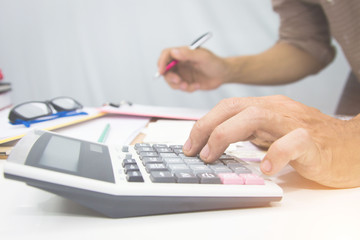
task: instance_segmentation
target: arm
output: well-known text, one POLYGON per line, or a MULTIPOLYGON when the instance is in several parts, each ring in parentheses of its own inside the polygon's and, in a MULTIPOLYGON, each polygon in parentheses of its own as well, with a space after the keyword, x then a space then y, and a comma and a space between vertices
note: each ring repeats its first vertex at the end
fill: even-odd
POLYGON ((228 71, 225 78, 225 82, 232 83, 261 84, 271 85, 276 84, 283 84, 293 82, 320 71, 325 66, 311 55, 300 49, 287 43, 280 43, 282 42, 276 44, 271 48, 266 51, 256 55, 235 57, 225 59, 229 66, 228 71))
POLYGON ((324 65, 308 53, 298 48, 287 43, 278 43, 264 52, 256 55, 222 58, 203 48, 191 50, 186 47, 167 49, 163 51, 159 59, 158 64, 159 73, 163 75, 165 79, 172 88, 191 92, 199 89, 206 90, 214 89, 225 83, 263 84, 264 85, 283 84, 296 81, 308 75, 316 73, 324 67, 324 65), (177 59, 179 62, 176 67, 165 73, 166 64, 172 59, 177 59))

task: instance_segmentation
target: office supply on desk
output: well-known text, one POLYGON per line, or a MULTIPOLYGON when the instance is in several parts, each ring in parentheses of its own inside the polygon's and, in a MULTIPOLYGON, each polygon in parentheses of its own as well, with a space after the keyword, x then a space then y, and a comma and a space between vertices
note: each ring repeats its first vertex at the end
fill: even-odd
MULTIPOLYGON (((202 35, 190 44, 189 47, 191 50, 195 50, 195 49, 200 47, 202 45, 209 39, 212 37, 212 33, 210 32, 208 32, 202 35)), ((175 66, 178 62, 177 60, 172 60, 166 67, 166 71, 170 70, 171 68, 175 66)), ((161 76, 159 72, 157 72, 154 77, 157 78, 159 78, 161 76)))
POLYGON ((55 130, 59 134, 74 138, 94 142, 98 142, 100 134, 104 131, 104 127, 108 124, 110 125, 111 131, 106 137, 106 145, 127 145, 131 144, 136 137, 141 134, 146 127, 150 120, 150 118, 145 118, 124 116, 108 114, 107 115, 88 121, 76 125, 72 125, 67 127, 55 130))
POLYGON ((208 110, 202 109, 185 108, 173 107, 153 106, 149 105, 133 104, 129 105, 130 104, 123 104, 119 107, 115 107, 108 105, 106 105, 98 109, 100 112, 123 115, 128 116, 149 117, 162 118, 172 119, 189 120, 198 120, 208 112, 208 110))
POLYGON ((107 123, 100 136, 98 140, 99 143, 103 143, 105 142, 107 137, 109 134, 110 129, 110 125, 111 124, 107 123))
POLYGON ((10 112, 8 117, 11 124, 16 125, 22 124, 29 128, 31 124, 52 120, 58 118, 74 116, 79 115, 87 115, 87 112, 78 112, 83 106, 78 102, 74 99, 69 97, 58 97, 47 101, 31 101, 19 104, 13 107, 10 112))
POLYGON ((109 146, 94 142, 84 141, 45 131, 36 130, 29 133, 18 142, 4 165, 4 174, 6 178, 22 181, 30 185, 64 197, 70 199, 107 216, 116 218, 170 213, 224 209, 265 206, 274 201, 280 201, 283 194, 281 188, 269 179, 263 178, 254 166, 234 157, 224 154, 216 163, 205 165, 198 157, 185 157, 182 153, 182 146, 176 145, 171 146, 165 145, 136 144, 135 146, 109 146))
POLYGON ((85 116, 83 115, 74 116, 63 118, 59 118, 49 121, 41 122, 34 125, 29 128, 22 125, 11 125, 8 121, 8 116, 11 109, 7 109, 0 111, 0 126, 2 126, 0 133, 0 144, 9 142, 20 139, 22 137, 28 132, 35 129, 52 130, 58 129, 85 122, 90 120, 104 116, 107 113, 101 112, 94 108, 84 108, 83 110, 89 114, 85 116))
POLYGON ((11 85, 10 83, 6 83, 1 81, 0 84, 0 93, 3 93, 11 90, 11 85))
POLYGON ((9 155, 11 151, 12 147, 6 146, 0 146, 0 159, 7 159, 7 158, 9 155))
POLYGON ((10 107, 12 105, 11 96, 10 94, 12 89, 11 85, 12 84, 8 82, 4 82, 3 79, 4 78, 2 72, 0 68, 0 111, 5 109, 6 108, 10 107))

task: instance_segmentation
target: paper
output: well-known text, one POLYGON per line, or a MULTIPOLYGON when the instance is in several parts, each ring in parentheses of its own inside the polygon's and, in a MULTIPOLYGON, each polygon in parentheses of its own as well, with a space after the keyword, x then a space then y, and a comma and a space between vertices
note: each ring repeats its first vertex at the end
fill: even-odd
POLYGON ((102 112, 117 114, 133 116, 155 117, 160 118, 178 119, 185 120, 197 120, 204 116, 209 110, 199 109, 186 108, 168 107, 154 106, 135 104, 130 105, 124 104, 119 107, 105 106, 99 109, 102 112))
POLYGON ((177 145, 177 144, 181 145, 185 143, 193 126, 196 121, 176 120, 158 120, 155 122, 151 122, 146 129, 145 133, 145 137, 143 141, 144 142, 153 144, 158 143, 172 144, 177 145))
POLYGON ((114 115, 105 115, 105 116, 73 126, 63 128, 56 130, 56 132, 67 136, 76 138, 84 140, 96 142, 99 138, 103 132, 105 126, 109 125, 109 131, 104 144, 111 145, 129 145, 132 141, 146 126, 150 120, 150 118, 137 117, 133 117, 114 115))

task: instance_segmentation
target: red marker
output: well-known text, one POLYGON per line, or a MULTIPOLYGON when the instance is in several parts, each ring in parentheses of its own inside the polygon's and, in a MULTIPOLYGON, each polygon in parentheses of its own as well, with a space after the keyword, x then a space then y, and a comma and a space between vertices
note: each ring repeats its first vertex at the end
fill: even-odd
POLYGON ((3 75, 1 69, 0 70, 0 80, 4 79, 3 78, 3 75))

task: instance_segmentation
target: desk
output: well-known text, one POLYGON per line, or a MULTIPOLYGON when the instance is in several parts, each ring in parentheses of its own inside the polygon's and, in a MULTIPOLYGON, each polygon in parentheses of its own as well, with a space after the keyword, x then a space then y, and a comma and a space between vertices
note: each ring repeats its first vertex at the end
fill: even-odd
MULTIPOLYGON (((284 199, 278 203, 274 203, 269 207, 188 213, 117 219, 110 219, 99 215, 71 201, 26 185, 24 183, 8 180, 0 176, 0 187, 1 191, 0 204, 0 239, 7 239, 109 239, 249 239, 360 239, 359 221, 360 207, 360 188, 338 190, 328 189, 304 179, 294 172, 291 167, 287 167, 278 175, 272 179, 284 189, 284 199)), ((2 172, 4 161, 0 160, 0 171, 2 172)))

